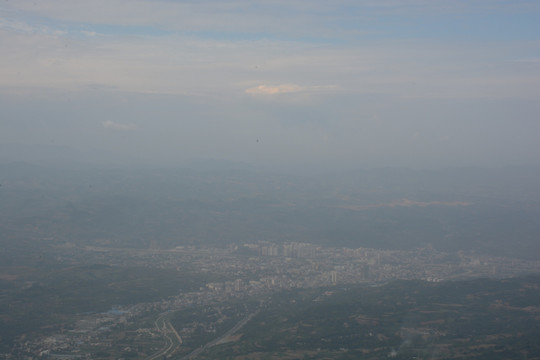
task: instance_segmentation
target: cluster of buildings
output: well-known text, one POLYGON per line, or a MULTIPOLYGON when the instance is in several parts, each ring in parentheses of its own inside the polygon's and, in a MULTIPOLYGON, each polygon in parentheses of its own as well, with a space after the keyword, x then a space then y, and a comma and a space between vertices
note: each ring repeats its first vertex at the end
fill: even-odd
MULTIPOLYGON (((75 261, 99 261, 117 264, 184 269, 220 274, 225 280, 203 284, 197 291, 181 292, 176 296, 150 303, 133 304, 119 308, 112 312, 80 316, 74 328, 56 335, 25 341, 18 344, 21 351, 39 358, 86 358, 88 354, 81 353, 81 349, 104 345, 104 334, 113 332, 128 325, 133 326, 149 315, 184 309, 195 306, 210 305, 233 299, 254 297, 294 288, 326 287, 336 285, 371 284, 383 283, 395 279, 420 279, 432 282, 480 277, 507 277, 519 274, 540 272, 540 261, 528 261, 460 253, 446 253, 427 248, 412 251, 334 248, 325 248, 311 244, 294 242, 282 244, 260 242, 243 245, 232 245, 226 248, 177 248, 170 250, 138 250, 87 248, 77 253, 75 261)), ((137 336, 146 337, 148 341, 159 339, 159 330, 147 326, 137 329, 137 336)))

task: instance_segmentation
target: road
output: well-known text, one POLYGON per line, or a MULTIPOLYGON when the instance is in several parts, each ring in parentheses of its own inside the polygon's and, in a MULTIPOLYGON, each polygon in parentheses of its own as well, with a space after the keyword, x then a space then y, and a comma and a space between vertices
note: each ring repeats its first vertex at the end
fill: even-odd
POLYGON ((259 312, 259 310, 248 314, 230 329, 225 333, 221 336, 196 349, 189 354, 181 358, 181 360, 187 360, 195 357, 205 350, 218 344, 222 341, 228 337, 232 335, 245 325, 251 318, 259 312))
POLYGON ((165 356, 165 357, 173 354, 179 347, 184 342, 171 323, 168 317, 169 313, 167 312, 162 314, 156 319, 155 324, 156 328, 160 331, 166 340, 166 342, 162 349, 161 349, 156 353, 146 358, 146 360, 153 360, 165 356))

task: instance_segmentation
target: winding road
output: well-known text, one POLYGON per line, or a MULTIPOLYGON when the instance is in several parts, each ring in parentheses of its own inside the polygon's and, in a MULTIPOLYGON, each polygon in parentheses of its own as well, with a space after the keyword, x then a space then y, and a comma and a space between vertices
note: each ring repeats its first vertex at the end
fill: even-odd
POLYGON ((152 360, 157 359, 164 356, 166 357, 173 354, 180 346, 183 342, 181 337, 170 322, 167 312, 162 314, 156 319, 155 324, 156 328, 162 333, 166 340, 164 347, 154 354, 146 358, 146 360, 152 360))

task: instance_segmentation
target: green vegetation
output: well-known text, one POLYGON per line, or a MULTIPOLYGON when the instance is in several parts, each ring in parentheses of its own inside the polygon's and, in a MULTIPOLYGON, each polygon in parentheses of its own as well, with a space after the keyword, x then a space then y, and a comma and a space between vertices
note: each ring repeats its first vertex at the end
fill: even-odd
POLYGON ((209 359, 244 358, 260 359, 264 358, 349 359, 377 359, 389 357, 400 359, 445 359, 470 358, 481 359, 536 358, 540 356, 537 340, 540 336, 540 277, 530 277, 496 281, 487 279, 463 282, 431 283, 416 281, 401 281, 378 287, 356 287, 345 289, 328 289, 323 293, 312 290, 299 290, 274 296, 264 310, 242 329, 242 337, 236 342, 215 347, 200 357, 209 359))
POLYGON ((192 307, 182 311, 175 312, 171 317, 171 322, 182 337, 183 343, 179 353, 186 354, 220 337, 237 324, 246 314, 248 310, 257 305, 251 301, 246 302, 232 301, 225 302, 212 305, 192 307))
POLYGON ((8 349, 13 339, 21 334, 42 333, 52 332, 60 327, 70 326, 76 314, 107 311, 116 305, 124 305, 157 300, 174 295, 184 290, 196 289, 208 281, 209 275, 182 273, 174 270, 154 269, 138 267, 118 267, 103 265, 73 266, 57 266, 42 268, 20 268, 17 279, 12 281, 3 281, 0 302, 0 344, 4 349, 8 349))
MULTIPOLYGON (((199 260, 213 253, 196 254, 206 247, 225 247, 264 241, 275 243, 295 241, 334 247, 389 249, 429 248, 451 252, 452 262, 463 261, 456 251, 478 255, 478 262, 483 254, 539 259, 540 201, 538 169, 417 171, 404 169, 357 170, 343 176, 332 174, 319 177, 270 174, 248 170, 148 169, 54 169, 20 164, 0 164, 1 179, 0 201, 0 353, 9 353, 16 337, 23 345, 28 337, 70 332, 81 314, 106 311, 117 305, 157 301, 185 290, 196 289, 221 277, 211 262, 199 260), (180 262, 176 253, 159 250, 194 245, 180 262)), ((326 289, 332 293, 321 294, 320 290, 298 290, 274 296, 257 315, 242 328, 240 340, 210 348, 208 357, 347 358, 421 357, 428 358, 509 358, 538 357, 538 304, 538 282, 535 278, 498 281, 488 280, 464 283, 429 284, 421 282, 398 282, 379 288, 326 289)), ((213 305, 198 307, 170 315, 176 329, 184 329, 183 354, 219 336, 250 311, 228 303, 219 309, 213 305)), ((165 310, 158 304, 134 326, 108 336, 120 347, 103 349, 103 356, 130 357, 154 353, 163 339, 154 333, 156 317, 165 310)), ((258 269, 243 273, 241 266, 231 269, 227 280, 259 278, 258 269)), ((252 256, 240 246, 237 256, 252 256)))

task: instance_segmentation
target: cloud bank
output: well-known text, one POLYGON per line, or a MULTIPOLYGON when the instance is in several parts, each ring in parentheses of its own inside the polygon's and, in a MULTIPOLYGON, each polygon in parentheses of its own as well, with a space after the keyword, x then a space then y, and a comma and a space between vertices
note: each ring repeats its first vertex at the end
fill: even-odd
POLYGON ((540 2, 529 1, 351 0, 247 1, 98 0, 91 2, 79 0, 21 0, 0 2, 0 143, 14 141, 107 149, 127 158, 176 161, 181 157, 209 157, 258 162, 358 163, 377 166, 437 164, 450 165, 540 163, 540 100, 540 21, 540 2), (104 136, 104 132, 133 132, 128 136, 104 136))

